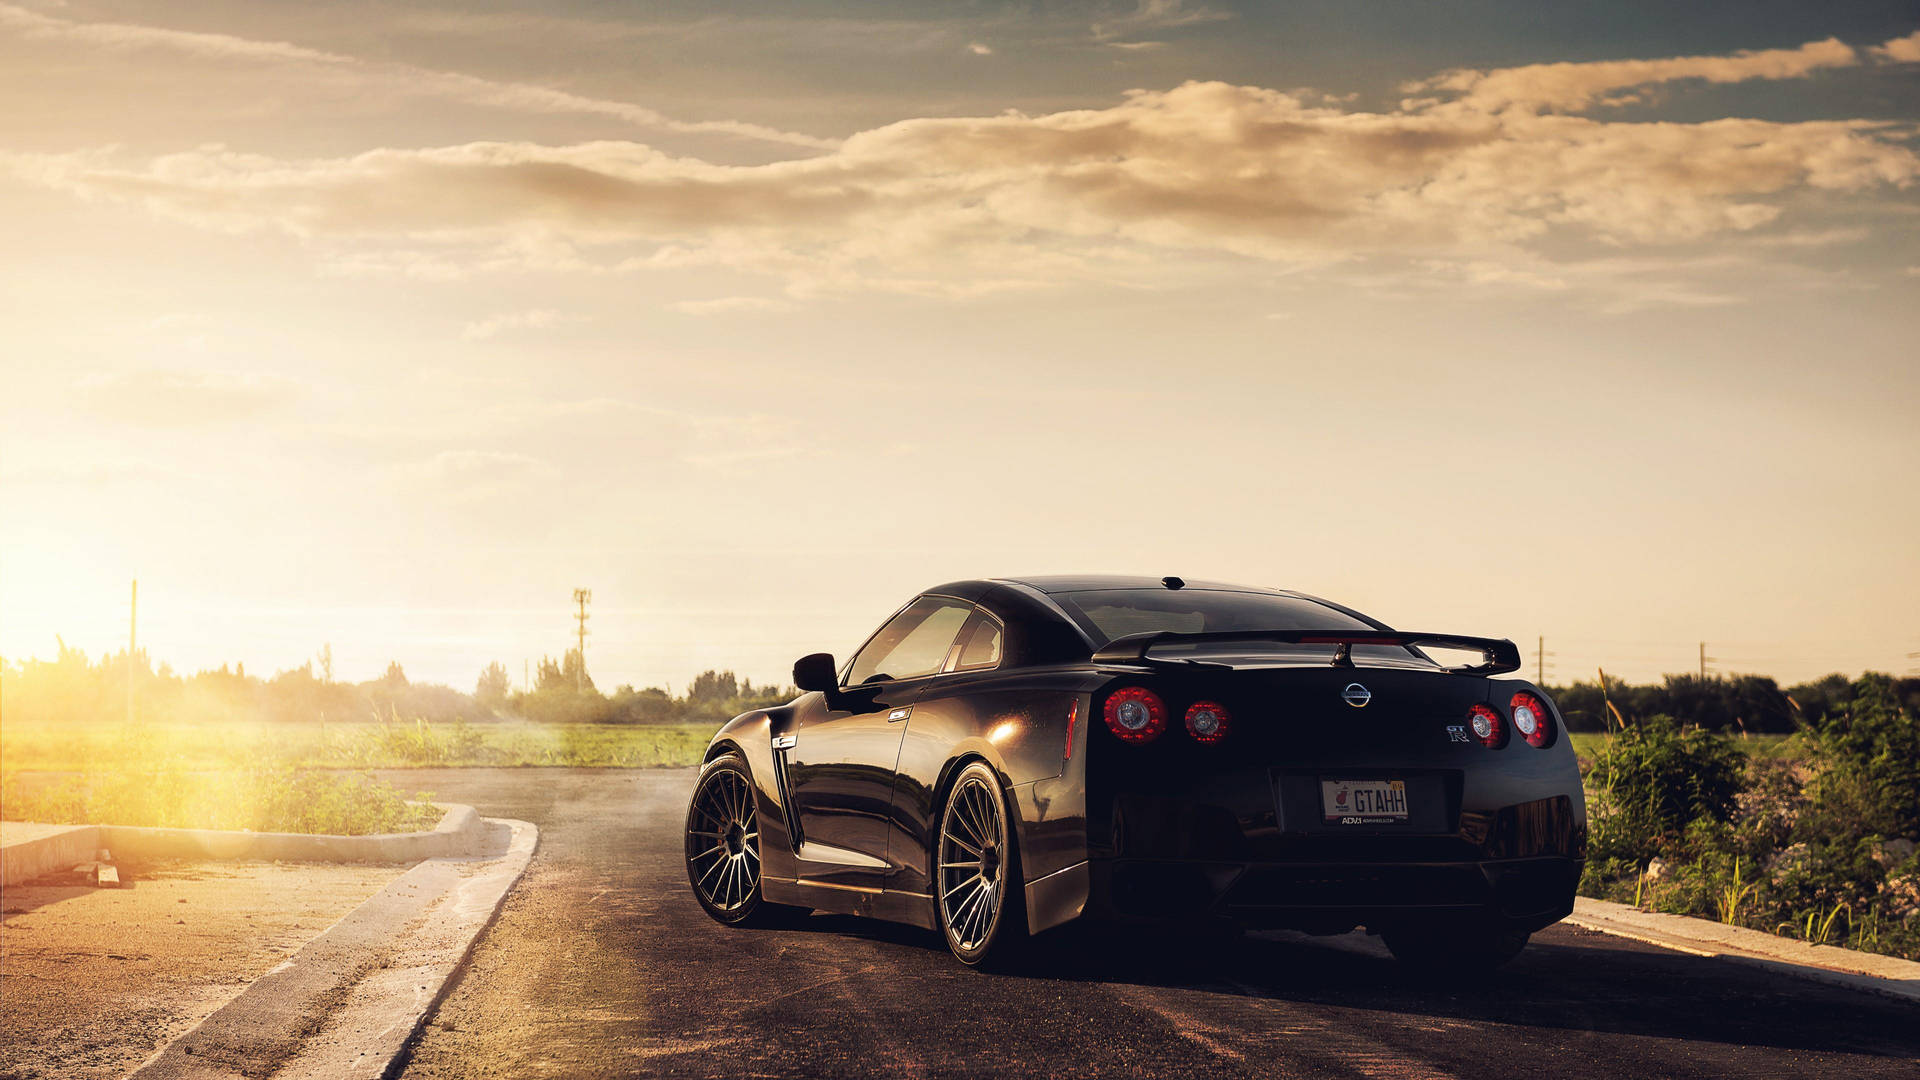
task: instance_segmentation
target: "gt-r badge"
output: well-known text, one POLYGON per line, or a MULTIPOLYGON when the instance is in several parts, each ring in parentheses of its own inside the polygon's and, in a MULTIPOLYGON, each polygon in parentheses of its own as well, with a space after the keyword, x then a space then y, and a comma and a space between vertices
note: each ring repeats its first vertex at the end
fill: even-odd
POLYGON ((1469 739, 1464 725, 1448 725, 1447 729, 1451 742, 1467 743, 1469 739))
POLYGON ((1366 706, 1370 702, 1372 695, 1368 689, 1356 682, 1348 684, 1343 690, 1341 696, 1344 701, 1351 706, 1357 708, 1366 706))

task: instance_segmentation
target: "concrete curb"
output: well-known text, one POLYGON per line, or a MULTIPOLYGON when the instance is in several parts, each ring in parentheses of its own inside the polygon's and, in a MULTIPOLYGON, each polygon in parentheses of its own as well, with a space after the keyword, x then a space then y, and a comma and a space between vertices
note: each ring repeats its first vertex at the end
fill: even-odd
POLYGON ((476 854, 484 849, 487 833, 477 812, 470 805, 434 803, 446 812, 432 831, 361 836, 340 836, 121 826, 76 826, 43 836, 44 826, 32 826, 29 838, 0 845, 0 885, 13 885, 91 858, 98 848, 106 848, 117 857, 231 860, 351 862, 402 864, 437 858, 476 854), (83 852, 78 858, 66 858, 70 849, 83 852))
POLYGON ((281 1080, 323 1077, 374 1080, 390 1075, 446 993, 453 977, 467 965, 477 940, 497 916, 507 894, 527 868, 538 845, 538 828, 526 822, 483 819, 484 832, 496 842, 493 856, 485 858, 435 857, 415 866, 192 1029, 162 1049, 131 1075, 146 1080, 229 1080, 270 1074, 281 1080))
POLYGON ((1573 913, 1566 921, 1574 926, 1705 957, 1723 958, 1814 981, 1920 1002, 1920 963, 1832 946, 1819 946, 1758 931, 1685 916, 1642 911, 1631 906, 1577 896, 1573 913))
POLYGON ((98 826, 58 826, 11 822, 0 823, 0 888, 16 885, 50 873, 67 870, 78 864, 94 859, 99 846, 98 826))

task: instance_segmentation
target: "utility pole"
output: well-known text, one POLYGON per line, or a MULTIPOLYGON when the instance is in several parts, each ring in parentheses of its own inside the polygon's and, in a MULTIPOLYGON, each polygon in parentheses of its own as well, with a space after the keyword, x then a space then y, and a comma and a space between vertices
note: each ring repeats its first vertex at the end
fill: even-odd
POLYGON ((1544 650, 1544 636, 1540 635, 1537 639, 1536 658, 1536 685, 1544 686, 1544 661, 1552 655, 1544 650))
POLYGON ((134 660, 137 647, 137 609, 138 585, 137 578, 132 580, 130 615, 129 644, 127 655, 127 724, 132 725, 135 717, 135 695, 134 660))
POLYGON ((578 606, 577 622, 578 626, 578 666, 576 670, 576 692, 583 692, 585 675, 584 642, 587 635, 586 623, 588 619, 587 606, 591 599, 591 590, 576 587, 573 591, 573 597, 578 606))
POLYGON ((1706 669, 1707 659, 1705 653, 1705 643, 1703 641, 1699 643, 1699 676, 1701 681, 1704 682, 1706 678, 1706 669))

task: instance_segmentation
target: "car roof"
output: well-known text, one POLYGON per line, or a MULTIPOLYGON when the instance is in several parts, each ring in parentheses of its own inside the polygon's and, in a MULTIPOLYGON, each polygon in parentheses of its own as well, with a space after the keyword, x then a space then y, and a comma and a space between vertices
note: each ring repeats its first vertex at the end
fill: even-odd
MULTIPOLYGON (((1135 589, 1166 589, 1163 578, 1129 575, 1035 575, 991 579, 995 581, 1022 585, 1047 594, 1102 590, 1135 589)), ((1202 580, 1185 580, 1182 588, 1295 596, 1302 595, 1286 590, 1202 580)))

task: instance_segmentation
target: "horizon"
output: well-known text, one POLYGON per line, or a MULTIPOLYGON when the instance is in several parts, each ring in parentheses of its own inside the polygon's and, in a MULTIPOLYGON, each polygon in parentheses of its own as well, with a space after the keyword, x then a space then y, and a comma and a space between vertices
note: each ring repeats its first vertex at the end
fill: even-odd
POLYGON ((0 298, 0 491, 0 657, 52 656, 56 633, 94 658, 126 648, 129 580, 140 578, 140 648, 182 669, 295 669, 330 641, 338 674, 364 682, 396 659, 413 679, 468 689, 483 667, 562 655, 573 644, 571 589, 594 589, 585 659, 601 685, 680 686, 708 668, 785 684, 800 654, 848 651, 918 589, 960 578, 1109 570, 1277 586, 1333 599, 1397 627, 1514 639, 1530 676, 1544 635, 1550 683, 1694 673, 1702 640, 1715 669, 1799 682, 1831 673, 1920 671, 1920 363, 1920 21, 1907 5, 1617 5, 1603 13, 1490 2, 1443 8, 1150 2, 1024 6, 665 4, 632 14, 580 1, 422 7, 0 2, 0 298))
MULTIPOLYGON (((345 684, 365 684, 379 681, 392 664, 399 664, 411 684, 441 685, 471 695, 465 683, 475 681, 489 664, 498 662, 508 671, 514 693, 531 688, 531 670, 546 661, 560 662, 576 648, 570 642, 557 650, 521 658, 521 669, 502 657, 481 661, 470 680, 419 674, 399 654, 371 664, 360 674, 337 670, 330 681, 345 684)), ((1901 658, 1906 664, 1887 667, 1834 667, 1812 674, 1783 677, 1769 670, 1721 656, 1730 647, 1736 651, 1765 643, 1735 642, 1695 642, 1710 649, 1703 672, 1707 678, 1766 677, 1785 688, 1837 675, 1852 679, 1877 672, 1898 679, 1920 675, 1910 656, 1901 658)), ((1697 651, 1693 669, 1677 668, 1636 675, 1633 665, 1598 662, 1585 672, 1569 670, 1553 640, 1548 640, 1543 685, 1564 687, 1576 683, 1597 684, 1603 671, 1608 681, 1640 685, 1659 684, 1670 678, 1701 676, 1697 651)), ((620 686, 682 692, 700 674, 728 672, 762 689, 791 687, 791 671, 768 675, 745 672, 725 665, 686 672, 680 679, 651 683, 596 674, 591 643, 586 654, 588 675, 601 694, 610 694, 620 686)), ((320 650, 293 664, 248 670, 244 657, 194 667, 178 666, 148 647, 144 638, 137 647, 154 673, 166 671, 179 678, 229 671, 266 681, 304 667, 319 677, 320 650)), ((127 643, 99 650, 83 648, 56 634, 56 643, 81 652, 89 663, 98 664, 126 654, 127 643)), ((1516 674, 1532 679, 1538 669, 1538 636, 1518 642, 1523 663, 1516 674)), ((51 656, 0 654, 0 672, 8 665, 30 662, 52 663, 58 656, 58 649, 51 656)), ((1637 648, 1681 644, 1641 642, 1637 648)), ((1616 655, 1648 655, 1643 652, 1613 650, 1616 655)), ((373 656, 370 650, 354 649, 354 655, 373 656)), ((321 648, 331 650, 335 642, 326 641, 321 648)), ((852 653, 848 652, 834 654, 841 660, 852 653)), ((338 653, 331 657, 338 669, 338 653)), ((1587 649, 1601 648, 1588 642, 1587 649)))

